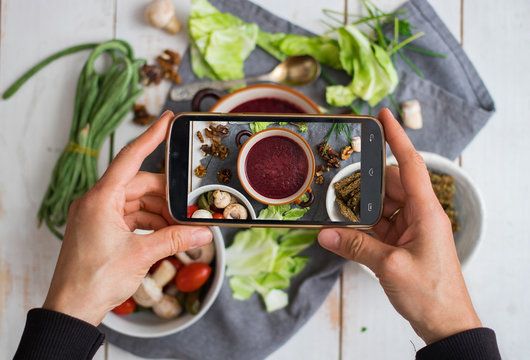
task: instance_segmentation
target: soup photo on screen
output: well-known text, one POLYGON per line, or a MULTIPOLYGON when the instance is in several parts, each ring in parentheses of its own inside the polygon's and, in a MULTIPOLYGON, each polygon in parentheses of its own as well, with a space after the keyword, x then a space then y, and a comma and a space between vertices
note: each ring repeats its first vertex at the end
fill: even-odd
POLYGON ((250 122, 240 121, 228 122, 192 121, 190 125, 190 154, 188 174, 188 218, 256 220, 277 220, 309 222, 337 222, 360 223, 361 193, 361 124, 345 122, 250 122), (336 215, 330 218, 329 206, 336 215))

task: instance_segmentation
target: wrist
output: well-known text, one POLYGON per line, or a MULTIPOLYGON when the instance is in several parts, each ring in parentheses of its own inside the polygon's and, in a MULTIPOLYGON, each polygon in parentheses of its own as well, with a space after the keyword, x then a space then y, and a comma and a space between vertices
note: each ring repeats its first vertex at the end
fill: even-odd
POLYGON ((460 313, 456 312, 445 316, 435 321, 430 321, 422 326, 418 326, 412 325, 418 334, 425 342, 428 345, 464 331, 482 327, 482 323, 476 314, 474 310, 466 313, 460 313))
POLYGON ((48 294, 48 295, 42 307, 44 309, 50 310, 62 313, 86 322, 94 326, 98 326, 101 322, 106 314, 106 310, 98 311, 96 305, 87 301, 83 301, 80 299, 76 299, 64 294, 48 294))

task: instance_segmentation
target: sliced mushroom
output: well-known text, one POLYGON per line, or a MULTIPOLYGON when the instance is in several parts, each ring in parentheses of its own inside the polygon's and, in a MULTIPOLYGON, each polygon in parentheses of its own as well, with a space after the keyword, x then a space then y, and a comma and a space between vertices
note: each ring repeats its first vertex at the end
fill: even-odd
POLYGON ((168 260, 163 260, 160 264, 156 270, 151 276, 158 286, 163 287, 167 284, 173 279, 176 274, 176 269, 174 265, 168 260))
POLYGON ((210 264, 214 258, 215 252, 215 247, 213 243, 208 244, 203 246, 202 247, 175 254, 175 255, 183 264, 187 265, 194 262, 201 262, 206 264, 210 264))
POLYGON ((361 138, 359 137, 353 137, 351 141, 351 145, 354 152, 361 152, 361 138))
POLYGON ((181 312, 182 308, 177 299, 171 296, 164 294, 160 301, 153 305, 153 309, 154 313, 163 318, 168 319, 176 318, 181 312))
POLYGON ((401 104, 403 124, 407 127, 411 129, 420 129, 423 127, 423 123, 421 109, 420 104, 418 100, 409 100, 411 101, 406 101, 401 104))
POLYGON ((227 219, 247 219, 248 214, 246 209, 243 205, 239 204, 230 204, 224 209, 223 214, 224 218, 227 219))
POLYGON ((230 193, 219 190, 215 190, 213 193, 214 202, 214 206, 219 209, 223 209, 227 207, 231 202, 232 197, 231 197, 230 193))
POLYGON ((133 298, 137 304, 146 307, 150 307, 157 303, 161 300, 163 296, 162 289, 151 277, 148 276, 143 279, 139 287, 133 296, 133 298))
POLYGON ((192 214, 192 218, 213 218, 212 214, 208 210, 200 209, 198 210, 197 210, 192 214))

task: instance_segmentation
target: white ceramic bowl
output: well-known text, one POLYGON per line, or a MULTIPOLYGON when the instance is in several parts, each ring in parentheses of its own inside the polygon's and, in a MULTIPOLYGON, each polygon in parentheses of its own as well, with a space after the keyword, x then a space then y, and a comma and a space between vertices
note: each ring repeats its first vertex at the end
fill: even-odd
POLYGON ((242 193, 235 189, 231 187, 219 184, 213 184, 211 185, 205 185, 198 188, 194 190, 188 194, 188 206, 195 204, 200 196, 204 193, 211 191, 219 190, 224 191, 229 193, 238 199, 238 202, 245 206, 249 213, 251 219, 256 219, 256 215, 254 210, 252 206, 246 197, 242 193))
POLYGON ((333 178, 327 190, 326 197, 326 209, 329 217, 331 221, 342 222, 349 221, 345 216, 341 214, 338 205, 335 200, 336 200, 336 195, 335 190, 333 184, 343 179, 357 171, 361 168, 361 162, 356 162, 345 167, 338 172, 333 178))
POLYGON ((221 232, 218 227, 209 227, 213 235, 213 240, 215 247, 215 267, 213 270, 213 278, 209 288, 201 304, 200 312, 195 315, 185 313, 174 319, 165 319, 161 318, 149 311, 139 312, 124 316, 122 316, 109 312, 103 320, 103 324, 113 330, 126 335, 141 338, 153 338, 166 336, 184 330, 199 320, 208 310, 211 307, 218 295, 223 283, 225 270, 225 249, 224 240, 221 232))
MULTIPOLYGON (((485 210, 483 201, 479 191, 471 178, 458 165, 446 158, 434 153, 426 152, 420 152, 429 170, 440 173, 449 175, 454 178, 455 192, 453 199, 454 207, 458 214, 458 218, 461 227, 459 231, 454 234, 454 238, 457 252, 461 265, 464 266, 467 262, 479 243, 484 232, 485 224, 485 210)), ((387 165, 398 164, 394 156, 387 158, 387 165)))

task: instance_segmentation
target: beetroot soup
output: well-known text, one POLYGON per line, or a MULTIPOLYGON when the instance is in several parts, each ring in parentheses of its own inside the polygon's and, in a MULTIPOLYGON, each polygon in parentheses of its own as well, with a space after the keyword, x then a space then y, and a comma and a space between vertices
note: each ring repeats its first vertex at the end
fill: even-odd
POLYGON ((304 111, 294 104, 284 100, 275 98, 260 98, 248 101, 239 105, 230 111, 230 113, 305 113, 304 111))
POLYGON ((296 193, 303 185, 307 177, 308 169, 308 161, 303 149, 294 141, 284 136, 270 136, 259 141, 250 149, 246 158, 246 176, 251 187, 257 192, 263 196, 274 199, 280 199, 288 197, 296 193))

